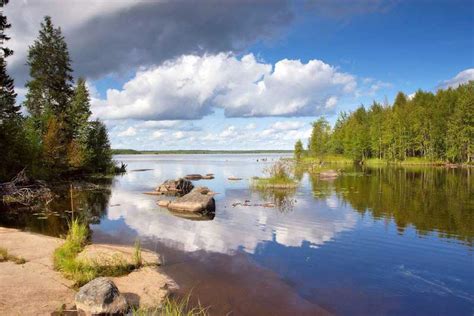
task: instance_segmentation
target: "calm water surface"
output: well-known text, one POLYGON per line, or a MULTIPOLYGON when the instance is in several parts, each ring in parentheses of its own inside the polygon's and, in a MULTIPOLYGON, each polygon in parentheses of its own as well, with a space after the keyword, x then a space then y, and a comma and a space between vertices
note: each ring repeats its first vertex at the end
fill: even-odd
MULTIPOLYGON (((472 176, 467 169, 407 168, 345 168, 345 174, 334 181, 323 181, 306 173, 298 174, 302 185, 293 192, 257 192, 249 189, 250 177, 262 175, 263 169, 282 155, 122 155, 114 158, 127 164, 129 172, 106 183, 107 192, 90 190, 76 193, 76 205, 92 219, 93 242, 131 244, 139 237, 144 247, 160 252, 164 260, 163 270, 176 280, 182 293, 192 292, 192 298, 209 307, 212 315, 264 315, 312 315, 327 312, 340 315, 474 315, 474 205, 472 176), (216 217, 186 218, 156 206, 157 196, 142 195, 167 179, 180 177, 190 173, 215 173, 215 179, 195 181, 195 185, 205 185, 216 192, 216 217), (250 204, 275 203, 275 208, 232 206, 247 199, 250 204), (243 177, 243 181, 228 181, 229 176, 243 177)), ((69 202, 65 196, 51 205, 51 213, 33 215, 29 212, 0 212, 0 225, 21 227, 51 235, 59 235, 65 231, 65 212, 69 202)))

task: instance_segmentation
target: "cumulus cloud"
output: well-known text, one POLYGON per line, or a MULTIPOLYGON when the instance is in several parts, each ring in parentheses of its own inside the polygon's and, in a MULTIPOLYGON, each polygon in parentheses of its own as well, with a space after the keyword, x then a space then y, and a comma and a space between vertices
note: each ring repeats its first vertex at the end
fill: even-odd
POLYGON ((341 72, 336 68, 319 60, 311 60, 306 63, 296 60, 281 59, 274 65, 258 61, 252 53, 239 58, 229 53, 220 53, 215 55, 184 55, 154 68, 138 72, 135 77, 126 83, 121 90, 109 89, 105 100, 93 99, 93 111, 96 116, 105 119, 175 120, 198 119, 213 112, 214 108, 222 108, 227 117, 299 116, 314 116, 330 112, 335 106, 339 97, 353 94, 357 86, 355 76, 341 72))
POLYGON ((455 77, 445 81, 437 87, 443 89, 451 88, 455 88, 462 84, 466 83, 472 80, 474 80, 474 68, 470 68, 465 70, 458 73, 455 77))
MULTIPOLYGON (((193 251, 202 250, 227 254, 232 254, 239 250, 254 254, 260 244, 272 241, 284 246, 299 247, 305 242, 309 242, 313 247, 318 247, 336 238, 342 232, 350 230, 354 227, 357 221, 356 215, 347 207, 341 206, 336 213, 331 209, 340 205, 337 197, 332 196, 325 201, 310 202, 303 199, 298 199, 298 210, 292 217, 284 216, 275 211, 259 207, 238 209, 239 212, 229 212, 223 217, 217 217, 212 221, 193 221, 185 220, 177 221, 165 210, 157 209, 156 201, 145 196, 139 197, 134 194, 116 189, 112 194, 109 204, 119 204, 123 207, 110 208, 107 215, 109 220, 121 219, 130 227, 137 231, 141 236, 156 237, 166 244, 171 244, 175 247, 179 247, 185 251, 193 251), (302 222, 313 224, 303 226, 295 224, 302 222), (227 222, 237 223, 232 226, 227 222), (315 217, 318 221, 314 222, 315 217)), ((230 204, 241 200, 241 190, 234 191, 227 189, 225 194, 230 204)), ((259 201, 260 197, 256 194, 252 194, 249 198, 253 201, 259 201)), ((223 173, 234 174, 235 170, 224 170, 223 173)), ((124 181, 129 177, 137 175, 126 174, 124 181)))
POLYGON ((273 123, 271 126, 272 129, 286 131, 291 130, 295 130, 299 129, 305 125, 305 123, 300 121, 280 121, 273 123))
POLYGON ((44 1, 11 1, 5 10, 8 17, 13 26, 10 32, 12 40, 9 44, 17 52, 10 60, 13 72, 18 82, 24 82, 27 72, 25 65, 27 48, 37 36, 40 22, 45 15, 50 15, 56 25, 61 26, 68 42, 77 75, 95 78, 111 73, 126 73, 132 68, 157 64, 183 54, 196 53, 214 53, 222 51, 241 51, 256 41, 274 37, 293 20, 293 8, 287 0, 281 0, 258 2, 232 0, 219 3, 207 0, 201 1, 141 1, 129 0, 107 1, 79 0, 48 0, 44 1))
POLYGON ((127 129, 123 131, 118 133, 119 138, 120 137, 124 137, 135 136, 137 133, 136 129, 132 127, 131 127, 127 128, 127 129))

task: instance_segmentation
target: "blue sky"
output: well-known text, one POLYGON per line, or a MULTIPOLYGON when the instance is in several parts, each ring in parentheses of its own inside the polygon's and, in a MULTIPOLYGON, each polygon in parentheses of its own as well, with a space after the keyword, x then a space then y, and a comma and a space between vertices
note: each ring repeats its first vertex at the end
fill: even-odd
POLYGON ((76 76, 86 76, 92 96, 93 116, 104 120, 108 126, 113 147, 141 149, 290 149, 298 138, 306 140, 310 132, 310 123, 323 114, 333 124, 338 112, 354 110, 360 104, 370 105, 374 100, 391 102, 398 90, 410 94, 419 89, 434 91, 474 79, 474 1, 433 1, 335 0, 249 2, 229 1, 219 7, 211 2, 158 2, 123 0, 114 2, 62 1, 53 0, 11 3, 5 11, 13 25, 11 43, 16 52, 9 65, 9 69, 16 79, 20 102, 25 91, 21 86, 28 78, 24 62, 28 45, 36 36, 39 23, 45 14, 51 15, 55 24, 62 27, 70 49, 76 76))

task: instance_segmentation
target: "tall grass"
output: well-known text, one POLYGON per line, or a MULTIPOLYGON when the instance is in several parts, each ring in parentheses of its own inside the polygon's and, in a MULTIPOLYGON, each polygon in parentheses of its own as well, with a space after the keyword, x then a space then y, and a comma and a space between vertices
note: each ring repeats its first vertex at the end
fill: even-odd
POLYGON ((256 178, 253 182, 253 186, 259 189, 272 188, 293 188, 297 186, 297 181, 294 180, 291 175, 292 171, 292 167, 288 161, 280 160, 264 170, 268 177, 264 178, 256 178))
POLYGON ((54 268, 62 273, 65 277, 74 281, 76 286, 81 286, 95 278, 102 276, 120 276, 128 273, 141 266, 141 246, 135 247, 134 254, 134 264, 130 264, 120 257, 114 257, 112 262, 105 264, 90 260, 78 259, 77 257, 86 245, 89 232, 87 224, 81 222, 77 218, 69 223, 69 230, 64 244, 55 250, 53 256, 54 268))
POLYGON ((132 315, 137 316, 205 316, 209 315, 208 308, 203 307, 199 304, 195 307, 190 308, 189 304, 189 300, 190 296, 188 295, 180 299, 172 298, 167 297, 160 307, 149 308, 145 308, 141 307, 132 309, 132 315))

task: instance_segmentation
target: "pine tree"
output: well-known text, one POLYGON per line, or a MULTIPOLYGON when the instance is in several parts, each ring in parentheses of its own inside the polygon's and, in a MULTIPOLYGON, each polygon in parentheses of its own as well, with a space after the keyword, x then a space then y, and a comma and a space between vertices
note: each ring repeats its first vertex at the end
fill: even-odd
POLYGON ((38 119, 47 112, 51 112, 53 115, 60 116, 64 114, 68 109, 70 100, 73 95, 72 82, 73 81, 71 63, 66 43, 60 28, 55 28, 49 16, 46 16, 41 24, 41 28, 39 32, 39 37, 29 49, 27 60, 30 70, 30 75, 31 79, 27 82, 26 86, 28 90, 24 104, 32 116, 38 119))

